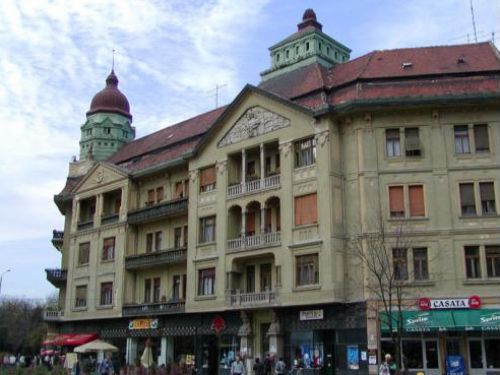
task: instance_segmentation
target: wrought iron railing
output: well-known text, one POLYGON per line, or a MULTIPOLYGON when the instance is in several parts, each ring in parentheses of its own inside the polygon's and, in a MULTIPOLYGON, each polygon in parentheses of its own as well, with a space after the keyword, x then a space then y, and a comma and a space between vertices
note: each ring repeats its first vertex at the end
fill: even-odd
POLYGON ((153 205, 129 212, 127 216, 127 220, 129 224, 137 224, 144 223, 155 220, 163 218, 176 216, 182 214, 187 213, 188 205, 188 198, 182 198, 173 200, 163 202, 153 205))
POLYGON ((166 314, 181 313, 185 311, 185 302, 180 300, 174 301, 155 303, 146 303, 142 304, 134 303, 124 304, 122 310, 123 316, 127 317, 136 316, 155 315, 166 314))
POLYGON ((147 268, 160 265, 177 263, 187 261, 187 248, 183 247, 184 248, 177 248, 169 249, 134 255, 127 256, 125 260, 125 268, 129 270, 143 268, 147 268))

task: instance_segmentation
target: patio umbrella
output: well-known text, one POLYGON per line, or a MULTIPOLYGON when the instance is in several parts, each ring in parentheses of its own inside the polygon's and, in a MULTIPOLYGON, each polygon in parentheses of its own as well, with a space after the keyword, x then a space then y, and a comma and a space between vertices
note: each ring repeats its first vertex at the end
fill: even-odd
POLYGON ((74 352, 81 353, 100 352, 98 351, 109 352, 113 352, 118 351, 118 348, 111 344, 99 339, 97 339, 88 343, 75 347, 74 352))

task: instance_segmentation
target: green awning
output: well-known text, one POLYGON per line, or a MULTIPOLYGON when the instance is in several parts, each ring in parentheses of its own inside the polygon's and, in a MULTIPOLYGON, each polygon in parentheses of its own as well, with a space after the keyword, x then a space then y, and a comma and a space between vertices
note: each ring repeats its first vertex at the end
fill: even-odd
MULTIPOLYGON (((455 326, 451 311, 446 311, 435 310, 431 311, 406 311, 402 312, 403 325, 403 330, 406 332, 421 332, 442 331, 453 330, 455 326)), ((387 332, 389 331, 387 315, 385 313, 381 313, 381 326, 383 332, 387 332)), ((393 331, 397 331, 397 312, 392 312, 392 325, 393 331)))
POLYGON ((455 322, 456 330, 467 331, 500 331, 500 309, 479 309, 477 310, 459 310, 453 311, 453 315, 455 322))
MULTIPOLYGON (((471 309, 467 310, 439 310, 417 311, 402 311, 402 324, 404 332, 422 332, 445 331, 500 331, 500 309, 471 309)), ((380 313, 381 328, 382 332, 389 332, 389 327, 387 315, 384 311, 380 313)), ((397 312, 392 312, 392 327, 393 331, 397 331, 397 312)))

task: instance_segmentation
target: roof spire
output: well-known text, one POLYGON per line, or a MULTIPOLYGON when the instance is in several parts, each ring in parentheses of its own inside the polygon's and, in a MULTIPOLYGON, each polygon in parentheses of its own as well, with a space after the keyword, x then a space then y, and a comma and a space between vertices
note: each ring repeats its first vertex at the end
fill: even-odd
POLYGON ((112 72, 114 72, 115 58, 115 50, 113 47, 112 52, 112 72))
POLYGON ((304 11, 302 22, 298 24, 298 29, 299 31, 309 26, 313 26, 315 29, 322 30, 322 24, 317 21, 317 18, 315 13, 313 9, 309 8, 304 11))

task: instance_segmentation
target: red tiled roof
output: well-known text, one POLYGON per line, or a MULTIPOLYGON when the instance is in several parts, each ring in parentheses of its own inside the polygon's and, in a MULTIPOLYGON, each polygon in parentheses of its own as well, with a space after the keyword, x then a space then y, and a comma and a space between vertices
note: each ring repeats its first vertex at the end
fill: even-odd
POLYGON ((57 195, 62 196, 63 196, 67 194, 70 194, 76 186, 82 179, 85 176, 79 176, 75 177, 68 177, 65 185, 61 192, 57 195))
POLYGON ((225 107, 221 107, 214 110, 204 113, 192 118, 170 126, 126 144, 123 148, 106 160, 111 163, 118 164, 131 159, 174 144, 185 140, 192 137, 204 134, 225 109, 225 107))

